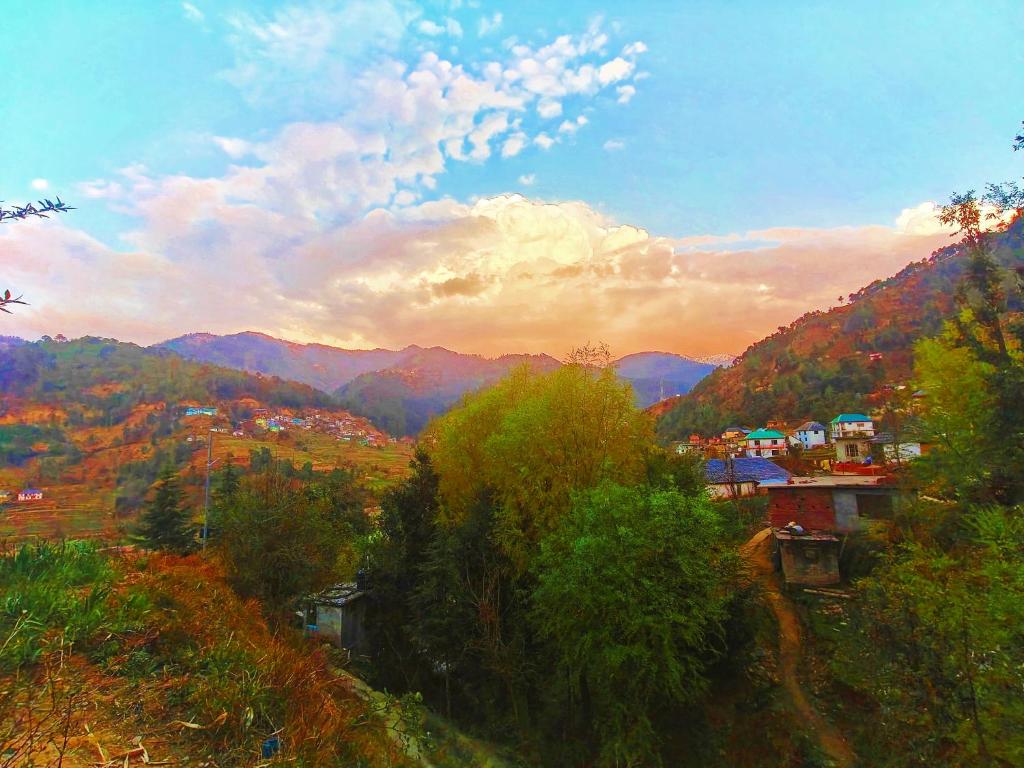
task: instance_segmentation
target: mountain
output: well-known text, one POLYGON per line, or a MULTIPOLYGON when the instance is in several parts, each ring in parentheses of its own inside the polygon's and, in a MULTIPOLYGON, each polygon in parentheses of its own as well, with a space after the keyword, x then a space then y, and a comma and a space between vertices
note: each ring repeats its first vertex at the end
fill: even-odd
POLYGON ((695 384, 712 372, 716 366, 706 362, 700 362, 675 354, 660 352, 640 352, 623 357, 615 362, 614 366, 619 377, 628 381, 633 387, 638 405, 643 408, 671 396, 685 393, 691 390, 695 384))
POLYGON ((432 417, 448 410, 466 393, 496 382, 514 367, 525 363, 539 371, 552 370, 561 364, 555 359, 546 355, 511 354, 492 359, 476 355, 461 354, 439 347, 417 348, 402 357, 398 364, 380 371, 362 374, 338 389, 336 393, 343 407, 356 414, 367 417, 375 424, 392 434, 409 435, 418 433, 432 417))
MULTIPOLYGON (((731 367, 717 369, 683 397, 656 406, 659 435, 664 439, 683 439, 693 432, 713 436, 732 423, 754 426, 771 419, 813 419, 825 422, 837 413, 870 409, 873 395, 884 387, 909 381, 912 375, 913 347, 918 340, 937 334, 957 311, 955 295, 968 258, 959 246, 949 246, 933 253, 928 259, 913 263, 887 280, 877 280, 849 297, 849 303, 826 311, 813 311, 748 348, 731 367)), ((1005 231, 989 235, 996 260, 1011 272, 1024 268, 1024 220, 1019 219, 1005 231)), ((1010 312, 1024 311, 1020 297, 1011 293, 1010 312)))
POLYGON ((413 346, 401 351, 383 349, 361 350, 350 350, 319 344, 303 344, 279 339, 257 332, 244 332, 221 336, 206 333, 189 334, 163 342, 155 347, 171 350, 185 358, 241 370, 271 375, 307 384, 330 393, 361 374, 390 367, 406 355, 419 349, 413 346))
POLYGON ((739 355, 723 353, 715 354, 693 357, 694 361, 708 364, 714 367, 730 367, 739 355))
MULTIPOLYGON (((205 333, 188 334, 154 346, 158 349, 170 350, 187 359, 294 380, 340 396, 353 412, 368 417, 394 434, 415 434, 431 416, 443 413, 465 393, 498 380, 514 365, 527 361, 545 371, 559 363, 547 355, 506 355, 492 359, 453 352, 440 347, 424 348, 414 345, 398 350, 350 350, 319 344, 299 344, 252 331, 222 336, 205 333)), ((664 352, 641 352, 624 357, 614 363, 620 377, 632 383, 640 407, 645 407, 665 397, 686 393, 724 359, 733 360, 733 356, 721 355, 702 361, 664 352)))

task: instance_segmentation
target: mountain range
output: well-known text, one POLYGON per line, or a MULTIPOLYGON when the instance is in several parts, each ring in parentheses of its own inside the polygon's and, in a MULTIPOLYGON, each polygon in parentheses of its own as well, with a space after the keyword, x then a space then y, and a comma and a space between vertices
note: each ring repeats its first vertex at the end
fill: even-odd
MULTIPOLYGON (((319 344, 299 344, 252 331, 222 336, 206 333, 189 334, 155 345, 189 359, 300 382, 337 396, 347 410, 367 418, 394 435, 416 434, 432 416, 445 412, 464 394, 497 381, 516 365, 527 364, 539 371, 551 370, 561 364, 549 355, 508 354, 493 358, 455 352, 441 347, 408 346, 403 349, 351 350, 319 344)), ((714 356, 714 362, 705 362, 666 352, 642 352, 623 357, 613 363, 620 377, 631 383, 642 408, 663 398, 687 392, 728 356, 714 356)))

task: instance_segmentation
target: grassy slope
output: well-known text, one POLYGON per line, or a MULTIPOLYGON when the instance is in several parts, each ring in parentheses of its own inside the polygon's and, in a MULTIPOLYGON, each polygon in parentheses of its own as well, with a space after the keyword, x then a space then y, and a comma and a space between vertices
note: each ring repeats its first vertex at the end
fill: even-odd
MULTIPOLYGON (((133 556, 111 558, 82 542, 55 546, 27 547, 0 560, 0 587, 9 596, 0 620, 0 763, 55 765, 62 751, 64 766, 85 766, 122 756, 141 742, 151 759, 221 766, 255 765, 260 762, 260 745, 275 732, 283 739, 282 759, 309 766, 398 766, 408 764, 375 710, 332 667, 330 655, 289 631, 271 632, 255 605, 243 603, 227 588, 215 563, 195 557, 133 556)), ((135 755, 132 764, 142 764, 141 755, 135 755)))

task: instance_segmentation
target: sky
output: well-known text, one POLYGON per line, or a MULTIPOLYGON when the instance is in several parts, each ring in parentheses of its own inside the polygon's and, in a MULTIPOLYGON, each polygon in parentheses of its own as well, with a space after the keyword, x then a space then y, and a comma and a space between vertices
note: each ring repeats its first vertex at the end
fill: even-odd
POLYGON ((298 0, 290 2, 69 0, 6 8, 0 32, 0 199, 11 203, 58 195, 77 209, 61 217, 0 225, 0 284, 30 302, 2 320, 0 335, 99 335, 148 344, 188 332, 260 331, 284 338, 354 347, 436 345, 476 353, 545 352, 558 356, 585 342, 606 341, 615 354, 659 350, 695 355, 735 353, 809 310, 820 309, 950 242, 935 218, 935 206, 955 191, 1018 177, 1024 161, 1009 148, 1024 116, 1024 19, 1018 0, 1007 2, 557 2, 298 0))

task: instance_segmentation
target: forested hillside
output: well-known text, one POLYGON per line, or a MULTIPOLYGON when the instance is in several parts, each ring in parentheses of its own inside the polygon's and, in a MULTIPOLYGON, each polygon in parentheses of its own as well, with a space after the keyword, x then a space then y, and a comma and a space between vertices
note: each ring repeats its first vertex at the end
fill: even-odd
MULTIPOLYGON (((850 295, 843 306, 807 314, 748 348, 733 366, 716 370, 660 417, 657 430, 661 439, 682 439, 694 432, 713 436, 732 423, 755 425, 774 418, 828 420, 838 412, 867 409, 869 395, 884 385, 905 382, 910 379, 915 341, 936 335, 957 310, 955 292, 968 260, 962 247, 952 245, 910 265, 889 279, 879 280, 850 295)), ((1005 232, 989 235, 995 260, 1009 270, 1007 281, 1024 263, 1024 224, 1019 220, 1005 232)), ((1009 312, 1021 311, 1020 299, 1011 293, 1009 312)))
POLYGON ((416 350, 392 368, 362 375, 338 390, 337 395, 344 408, 368 418, 391 434, 416 435, 432 417, 443 414, 465 394, 494 383, 515 367, 525 364, 538 371, 552 370, 561 364, 548 355, 505 355, 494 359, 461 354, 439 347, 416 350))

